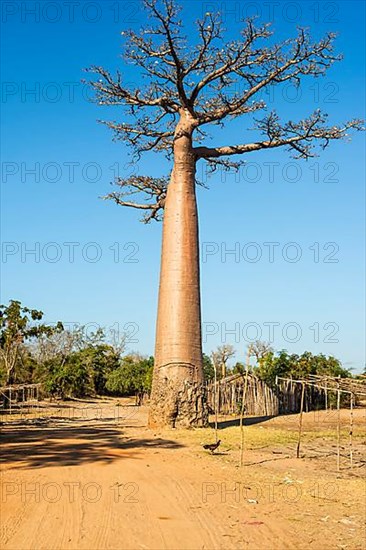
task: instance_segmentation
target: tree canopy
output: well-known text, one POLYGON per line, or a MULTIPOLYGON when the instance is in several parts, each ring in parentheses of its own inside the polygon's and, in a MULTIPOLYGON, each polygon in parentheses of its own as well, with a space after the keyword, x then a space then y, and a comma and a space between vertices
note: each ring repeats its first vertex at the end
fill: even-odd
MULTIPOLYGON (((134 88, 128 84, 122 70, 113 73, 101 66, 93 66, 86 70, 98 78, 89 82, 95 94, 95 101, 100 105, 121 107, 121 120, 101 120, 114 132, 114 138, 130 146, 135 159, 150 151, 165 153, 168 158, 172 158, 174 143, 185 129, 177 126, 183 112, 188 117, 195 145, 192 151, 197 161, 203 159, 213 171, 219 166, 238 169, 243 161, 230 159, 253 151, 283 147, 287 149, 294 158, 307 159, 316 155, 316 143, 324 150, 331 141, 347 138, 349 129, 362 130, 362 120, 355 119, 336 125, 327 123, 327 115, 318 109, 301 120, 282 120, 275 110, 269 111, 261 96, 262 91, 289 81, 298 87, 302 78, 323 76, 331 66, 342 58, 334 50, 335 34, 330 32, 318 41, 313 40, 307 28, 299 28, 296 36, 285 40, 276 41, 270 24, 259 24, 252 17, 241 23, 237 39, 227 40, 221 14, 207 11, 196 23, 196 40, 192 43, 188 41, 180 15, 181 7, 173 0, 142 0, 150 22, 138 31, 130 30, 121 32, 124 42, 122 58, 125 64, 134 66, 136 76, 142 77, 143 85, 134 88), (212 147, 204 145, 211 125, 224 125, 241 116, 249 116, 258 136, 258 140, 248 143, 218 144, 212 147)), ((164 208, 169 177, 134 176, 116 179, 117 190, 105 196, 118 204, 143 210, 145 222, 161 219, 164 208)))
POLYGON ((314 355, 310 352, 306 351, 300 355, 296 354, 289 354, 285 349, 278 352, 271 351, 260 358, 257 365, 254 369, 255 374, 270 385, 275 386, 276 376, 281 377, 299 379, 306 378, 309 374, 320 375, 326 375, 334 377, 345 377, 350 376, 350 372, 342 366, 339 360, 332 356, 326 356, 323 354, 314 355))

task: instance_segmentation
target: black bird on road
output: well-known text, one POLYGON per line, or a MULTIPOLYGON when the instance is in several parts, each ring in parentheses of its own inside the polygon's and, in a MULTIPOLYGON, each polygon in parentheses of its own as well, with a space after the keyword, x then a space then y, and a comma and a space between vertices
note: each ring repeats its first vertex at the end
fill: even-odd
POLYGON ((210 450, 212 454, 213 454, 216 449, 220 446, 221 440, 219 440, 215 443, 211 444, 207 444, 203 445, 203 448, 206 450, 210 450))

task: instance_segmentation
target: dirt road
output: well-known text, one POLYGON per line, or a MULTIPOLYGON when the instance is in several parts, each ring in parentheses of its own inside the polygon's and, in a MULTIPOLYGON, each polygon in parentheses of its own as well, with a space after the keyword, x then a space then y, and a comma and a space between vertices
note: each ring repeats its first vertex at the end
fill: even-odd
POLYGON ((246 461, 255 464, 238 469, 234 451, 225 444, 225 428, 221 431, 223 442, 220 453, 212 456, 201 449, 200 440, 213 436, 207 432, 179 432, 171 430, 158 433, 146 429, 146 408, 126 407, 116 417, 116 404, 111 400, 96 404, 98 413, 83 417, 60 415, 51 421, 3 427, 3 441, 1 511, 1 549, 115 549, 263 549, 312 548, 317 549, 344 548, 365 549, 364 527, 365 511, 364 507, 365 485, 359 474, 366 468, 361 468, 352 476, 339 476, 318 461, 297 460, 282 451, 255 450, 246 453, 246 461))

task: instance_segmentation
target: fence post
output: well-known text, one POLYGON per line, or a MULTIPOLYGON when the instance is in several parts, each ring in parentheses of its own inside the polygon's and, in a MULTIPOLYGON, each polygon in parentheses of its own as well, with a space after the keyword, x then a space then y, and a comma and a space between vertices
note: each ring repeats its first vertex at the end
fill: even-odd
POLYGON ((214 393, 215 413, 215 441, 217 444, 218 438, 217 432, 218 428, 218 424, 217 411, 218 406, 217 399, 217 371, 216 367, 215 362, 213 362, 214 370, 214 393))
POLYGON ((296 453, 296 457, 299 458, 300 454, 300 448, 302 429, 303 409, 304 403, 305 385, 302 381, 301 386, 301 397, 300 410, 299 423, 298 440, 296 453))
POLYGON ((340 470, 340 396, 341 394, 339 388, 339 383, 337 383, 337 434, 337 472, 341 471, 340 470))
POLYGON ((350 464, 351 470, 353 467, 353 397, 354 397, 352 392, 350 395, 350 422, 349 437, 350 457, 350 464))
POLYGON ((248 376, 249 366, 248 363, 246 367, 245 382, 243 388, 242 402, 241 406, 240 421, 241 443, 240 452, 240 466, 242 467, 243 463, 244 443, 244 424, 243 422, 245 410, 245 402, 247 390, 248 382, 248 376))

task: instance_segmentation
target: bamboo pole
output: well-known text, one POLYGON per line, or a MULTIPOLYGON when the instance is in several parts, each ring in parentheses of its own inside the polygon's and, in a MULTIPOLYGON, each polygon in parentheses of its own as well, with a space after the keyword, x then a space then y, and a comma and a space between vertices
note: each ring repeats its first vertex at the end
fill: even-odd
MULTIPOLYGON (((292 382, 303 383, 304 383, 308 386, 311 386, 322 389, 325 389, 325 387, 321 385, 314 382, 311 382, 307 380, 298 380, 292 379, 292 382)), ((338 390, 342 393, 347 393, 349 394, 354 393, 349 390, 344 389, 340 389, 338 390)), ((366 396, 366 392, 357 392, 358 395, 362 396, 366 396)), ((328 387, 329 392, 330 391, 335 391, 335 389, 333 388, 328 387)), ((285 381, 289 379, 279 377, 279 380, 283 380, 285 381)))
POLYGON ((303 413, 304 399, 305 389, 305 385, 306 384, 302 383, 301 392, 301 399, 300 408, 299 423, 298 440, 296 454, 296 458, 300 458, 300 447, 301 441, 302 427, 303 413))
POLYGON ((337 389, 337 472, 341 471, 340 470, 340 396, 341 394, 339 389, 337 389))
POLYGON ((37 413, 39 417, 41 413, 40 401, 39 388, 39 387, 36 387, 36 392, 37 408, 37 413))
POLYGON ((215 414, 215 441, 217 444, 218 438, 218 423, 217 410, 218 406, 217 399, 217 371, 216 367, 215 362, 213 362, 214 370, 214 394, 215 414))
POLYGON ((349 438, 350 458, 350 467, 352 470, 353 466, 353 397, 354 399, 353 393, 351 393, 350 400, 350 421, 349 438))
POLYGON ((249 354, 248 352, 247 361, 245 379, 243 390, 242 401, 241 405, 240 422, 241 443, 240 446, 240 467, 244 466, 243 465, 244 445, 244 422, 243 422, 245 410, 245 402, 247 390, 248 383, 249 365, 249 354))

